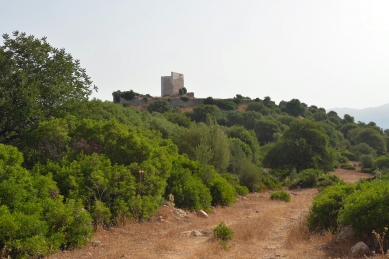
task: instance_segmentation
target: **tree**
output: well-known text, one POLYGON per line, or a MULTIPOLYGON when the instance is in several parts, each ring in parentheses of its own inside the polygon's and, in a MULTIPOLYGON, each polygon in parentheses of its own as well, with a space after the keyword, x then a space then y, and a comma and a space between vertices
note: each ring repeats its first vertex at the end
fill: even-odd
POLYGON ((348 138, 352 144, 356 145, 360 143, 365 143, 376 150, 378 153, 382 153, 386 152, 386 144, 384 136, 377 130, 374 129, 370 127, 359 127, 354 129, 353 129, 348 132, 348 138))
POLYGON ((78 112, 86 112, 81 107, 87 102, 89 97, 93 90, 97 90, 83 68, 80 67, 80 62, 74 58, 63 49, 58 49, 51 46, 47 43, 46 38, 38 39, 33 36, 26 36, 26 34, 15 31, 12 38, 7 34, 3 34, 4 45, 0 47, 0 143, 8 143, 23 136, 26 133, 36 128, 40 121, 52 117, 61 117, 78 112))
POLYGON ((328 172, 333 168, 334 156, 328 146, 328 137, 326 134, 324 129, 317 123, 307 120, 303 120, 299 121, 296 121, 291 124, 290 128, 286 130, 281 138, 271 150, 266 155, 263 162, 264 166, 272 168, 286 168, 290 169, 295 168, 298 172, 307 168, 321 169, 328 172))
POLYGON ((296 117, 300 115, 304 115, 305 111, 305 108, 298 99, 292 99, 292 100, 286 103, 286 110, 285 110, 289 115, 294 116, 296 117))
POLYGON ((258 140, 261 144, 265 144, 273 141, 273 136, 275 133, 279 133, 282 131, 281 130, 278 124, 279 122, 275 120, 261 119, 263 120, 258 120, 255 122, 254 131, 258 140))
POLYGON ((160 112, 158 113, 171 112, 173 109, 173 105, 168 101, 164 99, 160 99, 162 100, 157 100, 153 102, 148 105, 147 109, 150 113, 153 112, 160 112))

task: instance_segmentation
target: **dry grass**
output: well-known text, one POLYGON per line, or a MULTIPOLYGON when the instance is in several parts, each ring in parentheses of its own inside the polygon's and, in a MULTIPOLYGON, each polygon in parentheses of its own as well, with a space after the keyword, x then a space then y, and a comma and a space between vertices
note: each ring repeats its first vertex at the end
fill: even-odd
POLYGON ((287 249, 294 249, 295 245, 304 242, 306 243, 310 241, 310 239, 311 235, 307 226, 307 221, 306 216, 301 216, 298 220, 296 224, 291 227, 287 235, 286 241, 285 244, 287 249))
POLYGON ((248 242, 254 242, 258 240, 262 240, 265 239, 268 234, 268 233, 271 228, 271 222, 269 218, 265 217, 258 217, 254 218, 244 219, 231 226, 231 228, 234 232, 234 239, 236 240, 248 242))

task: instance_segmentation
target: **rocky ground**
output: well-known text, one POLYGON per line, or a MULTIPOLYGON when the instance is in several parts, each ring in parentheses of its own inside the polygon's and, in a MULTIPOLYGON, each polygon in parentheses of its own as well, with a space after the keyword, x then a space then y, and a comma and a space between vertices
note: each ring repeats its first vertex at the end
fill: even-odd
MULTIPOLYGON (((218 207, 206 218, 199 217, 193 212, 181 211, 171 206, 159 208, 158 215, 152 222, 139 224, 135 223, 130 223, 125 226, 112 228, 108 230, 101 229, 94 235, 93 242, 80 250, 61 252, 49 257, 50 259, 79 258, 132 258, 136 259, 157 258, 175 259, 182 258, 284 258, 292 259, 317 258, 350 258, 350 247, 358 241, 350 239, 343 242, 335 242, 333 234, 325 233, 314 235, 309 233, 304 224, 304 219, 308 212, 314 196, 319 192, 315 189, 304 189, 306 190, 287 191, 291 196, 291 202, 275 201, 269 199, 271 192, 257 193, 251 193, 247 197, 239 198, 238 202, 232 206, 223 208, 218 207), (219 243, 213 239, 212 228, 223 222, 234 231, 234 238, 228 242, 228 249, 222 249, 219 243)), ((333 173, 348 182, 353 182, 372 176, 355 171, 339 169, 333 173)))

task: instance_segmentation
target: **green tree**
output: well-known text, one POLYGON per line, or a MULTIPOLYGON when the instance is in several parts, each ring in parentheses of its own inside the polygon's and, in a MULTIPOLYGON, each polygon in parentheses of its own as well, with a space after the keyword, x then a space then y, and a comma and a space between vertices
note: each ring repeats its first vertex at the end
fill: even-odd
POLYGON ((84 69, 80 67, 80 62, 74 58, 63 49, 58 49, 51 46, 47 43, 46 38, 38 39, 33 36, 28 36, 24 33, 20 33, 15 31, 12 38, 7 34, 3 34, 4 45, 0 47, 0 143, 9 143, 13 140, 21 137, 37 127, 40 121, 52 117, 63 117, 69 114, 75 114, 87 111, 83 108, 93 90, 98 90, 92 84, 84 69))
POLYGON ((328 146, 328 137, 325 133, 325 130, 317 123, 307 120, 302 120, 300 121, 296 121, 291 124, 290 128, 286 130, 281 138, 271 150, 266 155, 263 162, 264 166, 272 168, 288 168, 290 169, 295 168, 298 172, 308 168, 321 169, 326 172, 330 171, 333 167, 335 159, 334 154, 328 146))
POLYGON ((279 126, 279 122, 275 120, 263 119, 262 120, 258 120, 255 122, 254 131, 258 140, 261 144, 265 144, 274 141, 273 137, 275 133, 281 133, 281 130, 279 126))
POLYGON ((197 122, 205 122, 206 120, 207 114, 210 114, 213 119, 215 119, 219 118, 221 114, 220 111, 220 110, 216 105, 204 104, 205 105, 200 105, 195 107, 192 112, 187 113, 189 117, 193 120, 197 122))
POLYGON ((302 115, 300 116, 304 115, 305 111, 305 107, 302 104, 298 99, 292 99, 292 100, 286 103, 285 111, 290 115, 293 116, 298 117, 296 116, 302 115))
MULTIPOLYGON (((213 166, 219 172, 225 172, 228 166, 230 155, 227 135, 222 131, 219 125, 209 122, 209 125, 203 124, 192 125, 189 129, 182 128, 180 133, 173 137, 173 141, 178 147, 180 152, 188 154, 189 158, 199 161, 204 166, 208 164, 213 166)), ((207 119, 210 119, 209 115, 207 119)))
POLYGON ((163 113, 165 112, 169 112, 173 110, 173 105, 170 104, 170 102, 164 99, 159 99, 161 100, 156 100, 148 105, 147 109, 150 113, 155 112, 163 113))
POLYGON ((348 132, 348 138, 352 144, 356 145, 360 143, 365 143, 376 150, 378 153, 382 153, 386 152, 386 144, 384 136, 378 131, 370 127, 360 127, 353 129, 348 132))

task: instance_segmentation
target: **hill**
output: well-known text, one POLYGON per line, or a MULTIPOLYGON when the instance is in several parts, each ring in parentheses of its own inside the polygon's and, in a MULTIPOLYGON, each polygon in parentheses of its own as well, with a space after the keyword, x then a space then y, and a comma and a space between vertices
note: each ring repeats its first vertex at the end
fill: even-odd
POLYGON ((338 116, 343 117, 344 114, 348 114, 354 117, 356 122, 361 121, 367 123, 371 122, 371 121, 375 122, 378 126, 384 129, 388 129, 389 127, 389 103, 387 104, 376 107, 371 107, 363 109, 345 108, 336 108, 328 109, 334 111, 338 113, 338 116))

